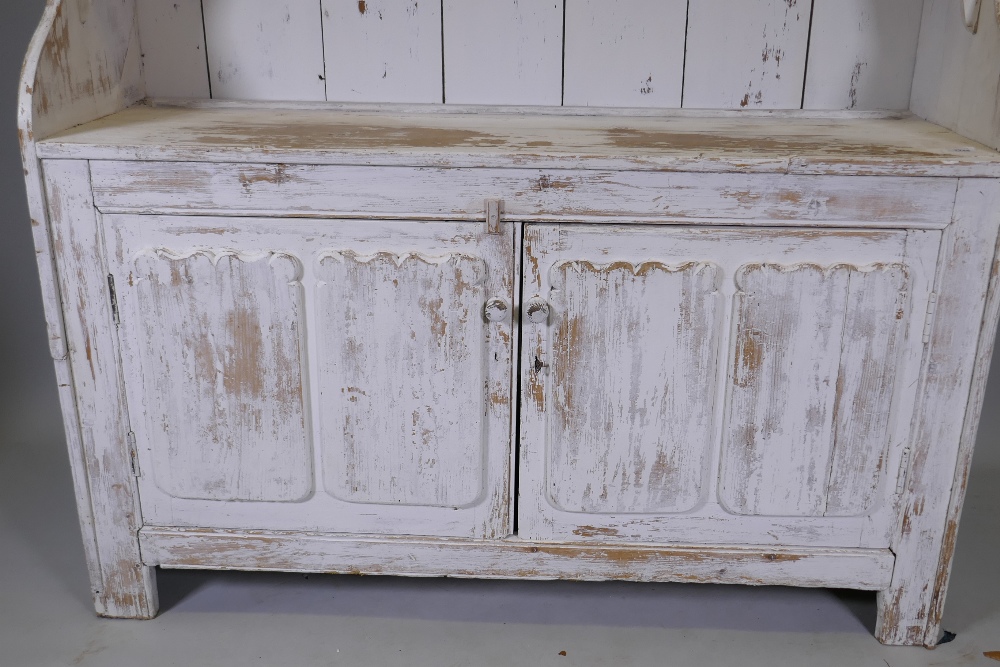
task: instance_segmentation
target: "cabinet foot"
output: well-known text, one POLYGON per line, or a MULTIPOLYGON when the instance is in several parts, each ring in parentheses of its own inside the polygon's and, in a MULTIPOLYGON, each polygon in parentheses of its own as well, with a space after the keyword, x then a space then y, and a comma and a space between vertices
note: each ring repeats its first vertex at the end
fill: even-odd
POLYGON ((153 619, 158 613, 158 597, 154 567, 138 566, 127 566, 119 569, 112 573, 107 573, 102 587, 96 584, 92 589, 96 612, 102 617, 136 619, 153 619))

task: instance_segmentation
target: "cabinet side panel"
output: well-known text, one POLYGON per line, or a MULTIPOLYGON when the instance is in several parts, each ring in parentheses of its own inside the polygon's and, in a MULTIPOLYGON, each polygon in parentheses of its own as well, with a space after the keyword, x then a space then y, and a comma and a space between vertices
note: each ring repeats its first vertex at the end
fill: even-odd
POLYGON ((320 0, 203 0, 206 40, 213 98, 220 99, 321 101, 326 99, 320 0))
POLYGON ((267 253, 255 257, 199 252, 181 257, 164 250, 149 250, 136 257, 126 285, 120 286, 125 356, 141 392, 134 392, 136 419, 144 419, 143 430, 136 429, 139 446, 151 448, 156 484, 173 497, 225 501, 293 501, 303 499, 313 488, 311 458, 304 417, 304 389, 301 359, 302 313, 299 260, 286 255, 267 253))
POLYGON ((323 0, 323 16, 328 100, 334 101, 417 103, 442 103, 442 27, 440 2, 419 2, 415 0, 368 0, 361 2, 338 0, 323 0))
POLYGON ((689 263, 673 268, 655 261, 636 265, 622 262, 597 267, 586 261, 570 261, 553 266, 551 300, 557 317, 552 351, 553 385, 547 477, 551 500, 561 510, 592 513, 684 512, 702 500, 705 462, 711 445, 715 385, 712 372, 721 306, 718 285, 720 270, 712 264, 689 263))
POLYGON ((481 258, 457 253, 439 257, 381 252, 367 258, 350 251, 326 252, 319 262, 320 410, 326 489, 337 498, 353 502, 437 506, 468 506, 480 500, 486 483, 486 325, 483 315, 487 266, 481 258))
POLYGON ((739 2, 724 0, 691 0, 689 10, 683 106, 687 108, 703 108, 800 109, 806 60, 811 3, 792 0, 746 0, 739 2))
POLYGON ((579 0, 567 3, 565 25, 564 104, 568 106, 680 107, 684 65, 685 34, 688 0, 661 0, 653 4, 642 0, 579 0))

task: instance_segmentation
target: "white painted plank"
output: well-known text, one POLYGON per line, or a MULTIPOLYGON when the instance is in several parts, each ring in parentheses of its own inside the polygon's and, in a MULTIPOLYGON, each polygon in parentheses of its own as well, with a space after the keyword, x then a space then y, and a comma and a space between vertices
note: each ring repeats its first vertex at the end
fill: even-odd
POLYGON ((162 0, 137 0, 136 7, 138 18, 143 70, 147 95, 153 98, 211 98, 210 93, 201 0, 178 0, 170 2, 162 0))
POLYGON ((563 0, 443 0, 445 99, 446 103, 469 104, 542 105, 560 105, 561 99, 563 32, 563 0))
POLYGON ((811 8, 808 0, 746 0, 739 2, 728 0, 690 0, 683 107, 691 108, 797 109, 801 106, 811 8))
POLYGON ((909 109, 910 91, 916 54, 923 0, 814 0, 803 109, 909 109))
POLYGON ((891 577, 893 554, 887 550, 859 549, 793 549, 777 547, 669 547, 601 544, 591 545, 522 541, 425 540, 409 538, 387 540, 348 538, 333 536, 145 528, 139 533, 147 563, 170 568, 231 568, 286 571, 305 571, 489 578, 666 581, 841 587, 877 590, 891 577))
POLYGON ((203 0, 208 59, 213 98, 221 99, 268 100, 326 100, 322 28, 320 0, 203 0))
POLYGON ((404 103, 439 103, 443 102, 441 5, 439 1, 397 0, 323 0, 323 12, 327 89, 327 98, 332 101, 358 101, 404 103))
POLYGON ((566 6, 565 28, 564 105, 679 108, 681 104, 688 0, 663 0, 653 3, 642 0, 568 0, 566 6))
POLYGON ((354 167, 297 165, 277 166, 196 163, 127 163, 98 161, 91 164, 97 205, 104 209, 159 210, 191 213, 223 210, 345 216, 356 214, 438 218, 483 218, 483 200, 503 194, 507 218, 564 220, 568 216, 621 221, 625 224, 654 220, 665 221, 725 219, 729 224, 757 220, 783 225, 824 224, 858 227, 944 227, 954 202, 955 179, 897 177, 889 190, 883 178, 867 176, 775 176, 764 174, 688 174, 682 173, 546 170, 372 168, 360 176, 354 167))
MULTIPOLYGON (((992 16, 980 21, 978 31, 974 34, 966 29, 956 2, 949 0, 925 0, 910 103, 911 110, 918 115, 994 148, 1000 148, 1000 116, 996 112, 1000 78, 1000 28, 992 16)), ((983 2, 982 13, 992 12, 992 5, 983 2)))

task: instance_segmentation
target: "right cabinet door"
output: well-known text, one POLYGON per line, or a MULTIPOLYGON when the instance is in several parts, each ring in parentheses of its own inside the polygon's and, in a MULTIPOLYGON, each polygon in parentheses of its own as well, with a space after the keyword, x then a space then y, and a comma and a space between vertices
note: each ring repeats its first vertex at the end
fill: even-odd
POLYGON ((526 226, 522 309, 522 391, 518 533, 528 539, 653 542, 677 544, 767 544, 879 548, 888 546, 919 382, 940 232, 929 230, 820 229, 539 224, 526 226))

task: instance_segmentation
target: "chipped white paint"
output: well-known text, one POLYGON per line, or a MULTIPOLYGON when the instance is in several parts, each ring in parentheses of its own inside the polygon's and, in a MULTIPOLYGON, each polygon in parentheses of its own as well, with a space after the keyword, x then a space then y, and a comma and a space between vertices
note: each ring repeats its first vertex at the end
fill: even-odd
POLYGON ((320 0, 202 0, 212 96, 218 99, 261 100, 325 100, 326 96, 320 0))
MULTIPOLYGON (((805 61, 803 0, 726 5, 722 41, 706 17, 720 0, 691 1, 686 105, 744 106, 742 112, 500 108, 192 102, 125 109, 147 94, 138 42, 141 24, 132 0, 51 0, 27 60, 18 117, 49 327, 96 609, 107 616, 148 617, 156 613, 155 566, 497 577, 607 579, 842 586, 879 591, 879 638, 888 643, 932 643, 937 636, 1000 299, 997 258, 1000 160, 990 149, 904 114, 762 112, 752 107, 798 106, 805 61), (505 202, 498 230, 486 223, 485 201, 505 202), (514 535, 512 486, 520 479, 518 530, 514 535), (697 93, 706 81, 719 83, 713 102, 697 93)), ((561 2, 488 3, 491 31, 481 30, 484 2, 444 3, 445 98, 454 73, 459 99, 559 104, 563 38, 561 2)), ((321 1, 204 0, 218 61, 242 72, 221 95, 324 99, 321 1)), ((912 94, 914 110, 996 146, 997 25, 983 20, 975 36, 965 30, 953 4, 927 0, 912 94)), ((879 32, 864 10, 851 46, 833 54, 816 31, 816 66, 875 60, 864 36, 879 32)), ((410 27, 360 32, 405 50, 410 27)), ((170 29, 190 57, 194 9, 185 4, 187 28, 170 29)), ((351 3, 357 21, 391 3, 351 3)), ((903 68, 901 51, 871 70, 903 68)), ((621 17, 622 2, 589 9, 621 17)), ((831 7, 818 0, 814 26, 831 7)))
POLYGON ((563 104, 569 106, 606 106, 680 108, 684 70, 684 50, 688 0, 663 0, 653 3, 642 0, 572 0, 566 4, 564 62, 563 104))
POLYGON ((488 398, 479 388, 489 381, 486 361, 488 328, 484 320, 488 270, 483 258, 460 254, 432 257, 411 253, 400 255, 382 252, 364 258, 351 251, 328 251, 318 257, 319 364, 321 437, 324 448, 326 491, 349 502, 462 507, 476 503, 485 490, 487 441, 486 420, 488 398))
POLYGON ((443 0, 445 101, 450 103, 475 104, 559 105, 561 101, 563 34, 563 0, 515 0, 504 2, 493 0, 443 0))
POLYGON ((895 519, 895 476, 878 471, 897 471, 908 436, 923 352, 923 317, 908 316, 909 304, 929 301, 940 233, 888 231, 696 227, 528 225, 525 243, 525 295, 545 295, 551 314, 538 324, 523 324, 519 533, 524 539, 620 542, 721 543, 888 547, 895 519), (748 314, 740 303, 781 310, 800 320, 801 330, 762 313, 759 333, 773 338, 773 346, 757 352, 760 394, 782 405, 773 415, 758 415, 731 386, 745 384, 744 394, 757 386, 741 376, 741 329, 748 314), (842 266, 839 291, 818 280, 804 281, 814 288, 796 296, 796 271, 778 274, 771 293, 752 296, 744 272, 769 257, 794 266, 842 266), (781 443, 758 469, 732 465, 753 451, 753 439, 746 434, 764 421, 781 443), (644 266, 633 279, 619 270, 614 281, 592 271, 579 274, 587 289, 564 294, 563 266, 644 266), (691 261, 705 269, 650 288, 657 266, 682 267, 691 261), (658 483, 648 478, 660 462, 677 482, 666 499, 654 501, 658 483), (747 487, 790 496, 783 502, 747 503, 747 487), (854 360, 841 361, 841 346, 848 352, 864 346, 874 350, 862 372, 854 360), (828 403, 825 428, 806 424, 817 413, 809 393, 828 403), (873 402, 873 419, 835 401, 839 390, 843 401, 873 402), (805 387, 812 366, 826 364, 828 376, 805 387), (848 262, 868 268, 847 290, 848 262), (659 400, 664 402, 658 427, 637 428, 644 419, 655 424, 659 400), (833 433, 843 434, 842 453, 829 446, 833 433), (823 355, 820 336, 826 328, 832 352, 823 355), (835 466, 865 464, 856 476, 835 466), (834 485, 851 496, 850 501, 826 488, 834 485), (743 495, 732 493, 734 479, 743 483, 743 495), (808 507, 797 500, 819 494, 808 507), (815 481, 804 473, 808 467, 816 468, 815 481), (828 309, 823 299, 840 303, 828 309))
POLYGON ((231 252, 182 252, 162 248, 142 250, 133 260, 124 282, 116 281, 126 382, 137 445, 147 450, 153 464, 150 472, 159 488, 172 497, 221 501, 300 501, 313 490, 311 448, 306 432, 302 355, 303 311, 300 260, 289 255, 273 253, 250 255, 231 252))
POLYGON ((327 98, 332 101, 443 103, 441 1, 397 0, 323 0, 323 14, 327 91, 327 98))
POLYGON ((907 269, 901 264, 868 266, 799 264, 795 265, 751 264, 738 268, 734 341, 730 347, 733 366, 723 458, 721 498, 733 513, 796 516, 853 516, 869 514, 874 505, 889 444, 889 423, 898 369, 899 348, 910 314, 907 269))
POLYGON ((589 261, 562 261, 550 267, 550 300, 555 330, 547 361, 552 380, 550 438, 547 444, 548 498, 561 511, 604 514, 627 513, 669 513, 689 511, 703 499, 706 462, 711 447, 714 383, 711 379, 720 324, 719 266, 692 262, 671 266, 658 262, 593 264, 589 261))
POLYGON ((910 91, 920 28, 922 0, 814 0, 803 109, 909 109, 910 91))
POLYGON ((210 98, 210 92, 201 0, 136 0, 142 56, 143 76, 145 80, 147 95, 156 98, 210 98))
POLYGON ((692 0, 689 10, 683 106, 687 108, 764 109, 793 109, 801 107, 811 6, 806 0, 747 0, 735 3, 728 0, 692 0))

